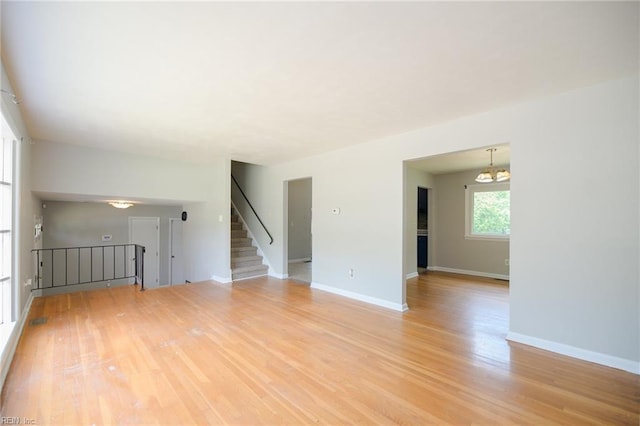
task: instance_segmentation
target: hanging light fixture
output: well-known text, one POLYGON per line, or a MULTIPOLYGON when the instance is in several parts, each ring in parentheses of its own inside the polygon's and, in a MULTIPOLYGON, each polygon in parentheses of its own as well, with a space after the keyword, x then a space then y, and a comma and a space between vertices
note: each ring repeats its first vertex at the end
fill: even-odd
POLYGON ((130 207, 133 206, 133 203, 128 202, 124 201, 111 201, 107 203, 114 207, 120 209, 125 209, 130 207))
POLYGON ((493 152, 497 150, 496 148, 490 148, 485 151, 490 151, 490 165, 486 168, 476 177, 475 181, 481 183, 502 182, 510 179, 510 172, 503 168, 495 168, 493 165, 493 152))

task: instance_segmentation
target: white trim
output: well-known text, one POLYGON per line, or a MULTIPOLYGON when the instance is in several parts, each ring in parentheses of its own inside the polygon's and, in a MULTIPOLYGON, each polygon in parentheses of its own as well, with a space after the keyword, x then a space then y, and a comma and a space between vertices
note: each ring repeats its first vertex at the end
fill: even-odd
POLYGON ((317 289, 352 299, 368 303, 397 311, 404 312, 409 310, 407 303, 401 304, 391 302, 381 299, 368 296, 334 287, 313 282, 309 285, 313 289, 317 289))
POLYGON ((465 234, 465 239, 468 240, 491 241, 503 242, 507 243, 511 240, 509 235, 495 234, 473 235, 469 234, 465 234))
POLYGON ((520 343, 556 353, 610 367, 620 369, 640 376, 640 362, 621 358, 568 345, 513 332, 508 332, 506 339, 510 341, 520 343))
POLYGON ((133 231, 132 223, 134 219, 152 220, 156 220, 156 246, 157 250, 156 261, 156 275, 157 281, 155 286, 150 286, 147 284, 148 288, 155 288, 161 286, 160 271, 160 217, 148 217, 132 216, 128 216, 129 232, 129 244, 135 244, 132 237, 133 231))
POLYGON ((417 272, 414 272, 407 274, 406 277, 407 280, 418 277, 419 275, 419 273, 417 272))
MULTIPOLYGON (((169 218, 169 224, 168 249, 169 247, 168 254, 168 285, 172 286, 176 284, 185 284, 183 283, 173 283, 173 262, 172 258, 173 254, 172 252, 173 248, 173 234, 174 222, 178 222, 180 223, 183 221, 179 218, 169 218)), ((184 279, 184 275, 182 278, 184 279)), ((183 270, 184 273, 184 267, 183 270)))
POLYGON ((33 293, 30 292, 28 299, 20 315, 20 317, 14 326, 10 336, 1 354, 2 357, 1 362, 2 369, 0 372, 0 389, 2 389, 9 371, 16 349, 24 328, 34 297, 33 293))
POLYGON ((232 279, 229 277, 222 277, 214 275, 212 275, 210 279, 219 283, 226 284, 232 283, 232 279))
POLYGON ((466 275, 476 276, 490 278, 505 280, 509 280, 509 275, 491 273, 476 271, 466 270, 454 268, 442 267, 435 266, 431 266, 426 269, 433 271, 436 271, 454 273, 466 275))
POLYGON ((505 242, 510 242, 510 234, 476 234, 472 233, 473 207, 474 193, 479 192, 510 191, 510 182, 506 182, 502 183, 474 184, 465 185, 465 231, 464 238, 470 240, 500 241, 505 242))
POLYGON ((287 274, 279 274, 269 269, 268 273, 268 277, 269 276, 279 279, 286 279, 290 276, 287 274))

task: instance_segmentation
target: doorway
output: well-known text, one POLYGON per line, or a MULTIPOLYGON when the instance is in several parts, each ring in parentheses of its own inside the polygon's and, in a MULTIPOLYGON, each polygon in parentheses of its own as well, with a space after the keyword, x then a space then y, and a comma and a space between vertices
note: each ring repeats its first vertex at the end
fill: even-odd
POLYGON ((159 284, 159 217, 129 217, 129 234, 131 244, 138 244, 145 247, 144 260, 144 284, 146 288, 157 288, 159 284))
POLYGON ((169 285, 184 284, 183 256, 183 225, 181 219, 171 218, 170 221, 169 244, 170 251, 169 256, 169 285))
POLYGON ((306 283, 312 283, 312 178, 304 178, 286 182, 285 192, 287 203, 286 209, 287 213, 287 244, 285 249, 287 273, 289 278, 306 283))
POLYGON ((428 201, 429 193, 429 189, 422 187, 418 187, 417 190, 417 267, 419 273, 425 272, 428 267, 428 237, 429 233, 428 228, 428 217, 429 205, 428 201))

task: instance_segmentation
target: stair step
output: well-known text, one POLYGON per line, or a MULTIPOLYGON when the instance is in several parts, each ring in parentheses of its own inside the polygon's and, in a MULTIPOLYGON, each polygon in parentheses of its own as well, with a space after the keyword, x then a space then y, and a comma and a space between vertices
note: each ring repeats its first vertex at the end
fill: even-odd
POLYGON ((268 267, 265 265, 257 265, 251 266, 243 267, 232 269, 232 280, 235 280, 260 276, 266 275, 268 271, 268 267))
POLYGON ((262 263, 262 259, 257 260, 253 259, 255 260, 244 260, 237 262, 232 262, 232 269, 241 268, 239 267, 259 266, 263 266, 262 263))
POLYGON ((234 239, 243 238, 247 238, 247 231, 245 230, 239 229, 241 230, 232 230, 231 233, 231 238, 234 239))
POLYGON ((257 254, 257 247, 253 246, 253 242, 244 226, 234 208, 231 208, 231 258, 232 280, 244 279, 266 275, 269 267, 263 264, 263 258, 257 254))
POLYGON ((251 239, 247 238, 232 238, 231 241, 231 246, 232 248, 243 247, 250 247, 251 245, 251 239))
POLYGON ((231 259, 231 263, 232 269, 235 268, 247 266, 262 265, 262 256, 243 256, 241 257, 236 257, 231 259))
POLYGON ((257 253, 257 247, 253 246, 243 246, 239 247, 232 247, 231 250, 231 255, 236 257, 241 256, 256 255, 257 253))

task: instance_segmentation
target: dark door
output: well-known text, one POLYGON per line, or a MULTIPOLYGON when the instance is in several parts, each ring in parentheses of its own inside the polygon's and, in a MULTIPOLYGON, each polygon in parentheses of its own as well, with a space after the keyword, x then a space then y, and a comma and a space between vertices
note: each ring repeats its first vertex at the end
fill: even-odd
POLYGON ((417 195, 418 199, 417 206, 417 264, 418 267, 423 268, 427 268, 428 256, 428 189, 419 187, 417 195))

